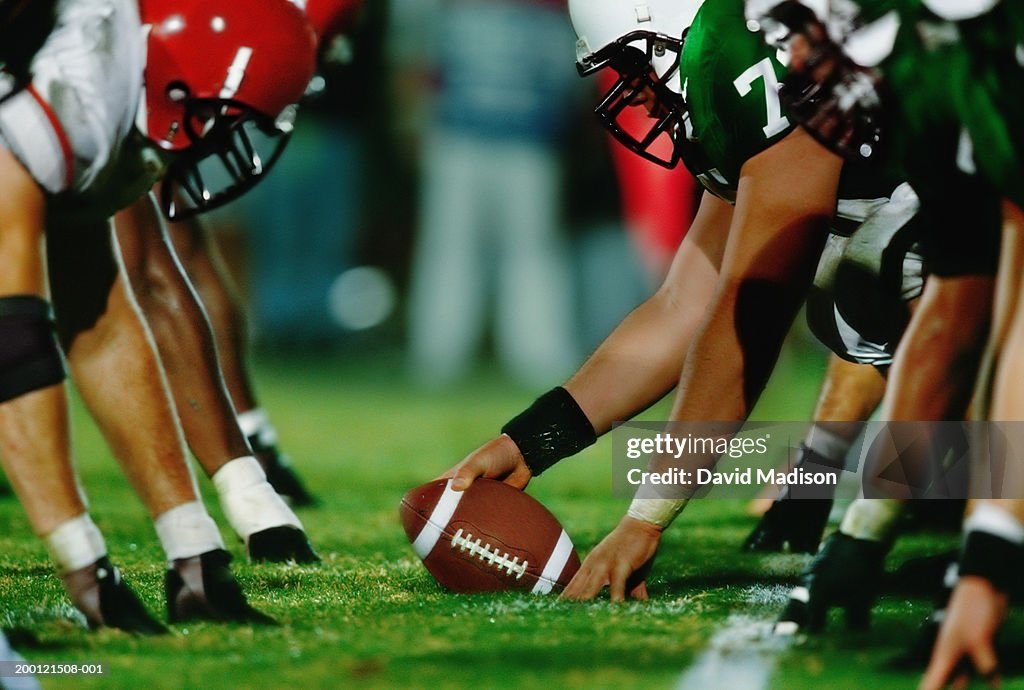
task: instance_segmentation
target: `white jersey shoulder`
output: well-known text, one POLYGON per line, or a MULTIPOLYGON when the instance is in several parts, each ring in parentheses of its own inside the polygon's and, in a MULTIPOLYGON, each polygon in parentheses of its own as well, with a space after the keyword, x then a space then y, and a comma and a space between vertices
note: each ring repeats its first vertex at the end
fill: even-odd
POLYGON ((42 187, 52 194, 97 192, 94 187, 105 180, 107 167, 115 166, 125 140, 131 132, 142 95, 145 45, 137 4, 132 0, 61 0, 57 6, 57 21, 54 29, 31 63, 31 82, 0 103, 0 142, 15 154, 42 187))

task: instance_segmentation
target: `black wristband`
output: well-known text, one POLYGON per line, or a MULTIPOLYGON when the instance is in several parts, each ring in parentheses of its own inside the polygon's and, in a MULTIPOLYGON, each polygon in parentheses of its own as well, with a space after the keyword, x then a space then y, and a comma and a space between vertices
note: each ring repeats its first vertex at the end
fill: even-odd
POLYGON ((556 387, 540 397, 528 408, 504 425, 501 431, 515 442, 532 474, 537 476, 560 460, 575 454, 596 442, 597 436, 593 426, 570 393, 562 387, 556 387))
POLYGON ((982 577, 989 580, 994 587, 1004 592, 1009 591, 1020 575, 1021 569, 1024 564, 1024 546, 988 532, 975 530, 968 532, 960 555, 959 572, 960 577, 970 575, 982 577))

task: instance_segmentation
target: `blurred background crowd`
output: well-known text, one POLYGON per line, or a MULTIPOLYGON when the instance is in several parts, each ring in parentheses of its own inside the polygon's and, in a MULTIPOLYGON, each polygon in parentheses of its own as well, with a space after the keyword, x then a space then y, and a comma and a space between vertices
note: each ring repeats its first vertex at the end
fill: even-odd
POLYGON ((657 285, 692 215, 695 185, 682 166, 670 173, 640 159, 614 143, 592 119, 595 83, 576 76, 573 35, 564 0, 376 0, 366 3, 355 32, 332 50, 339 59, 323 68, 313 96, 303 105, 291 144, 260 189, 213 215, 212 221, 250 314, 250 329, 258 351, 385 353, 401 358, 410 377, 425 386, 442 387, 459 382, 481 366, 494 365, 524 387, 541 390, 568 375, 621 318, 657 285))

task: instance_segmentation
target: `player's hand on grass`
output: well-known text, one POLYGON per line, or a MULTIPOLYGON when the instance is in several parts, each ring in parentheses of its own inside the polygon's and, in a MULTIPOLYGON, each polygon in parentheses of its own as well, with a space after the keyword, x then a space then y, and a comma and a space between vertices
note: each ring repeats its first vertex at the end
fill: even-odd
POLYGON ((509 436, 502 434, 483 445, 441 476, 440 479, 452 479, 452 488, 457 491, 462 491, 468 488, 476 478, 481 477, 502 481, 518 489, 524 489, 532 477, 532 473, 527 466, 519 449, 509 436))
POLYGON ((579 570, 562 594, 563 598, 574 600, 589 600, 595 597, 608 585, 611 601, 624 601, 627 594, 633 599, 647 600, 646 576, 653 562, 661 537, 661 529, 652 524, 626 516, 591 552, 584 561, 579 570))
POLYGON ((1007 595, 994 587, 987 579, 976 576, 962 576, 953 592, 931 658, 920 686, 921 690, 936 690, 949 686, 966 687, 975 675, 994 688, 999 686, 998 663, 994 645, 995 636, 1006 615, 1007 609, 1007 595))

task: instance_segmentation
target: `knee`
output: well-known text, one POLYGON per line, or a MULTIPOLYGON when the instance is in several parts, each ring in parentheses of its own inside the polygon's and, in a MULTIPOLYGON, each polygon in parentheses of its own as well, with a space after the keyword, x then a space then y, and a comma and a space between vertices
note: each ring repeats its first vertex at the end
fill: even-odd
POLYGON ((65 377, 63 359, 54 332, 54 325, 49 304, 41 298, 29 295, 0 297, 0 402, 5 402, 26 393, 60 383, 65 377))

